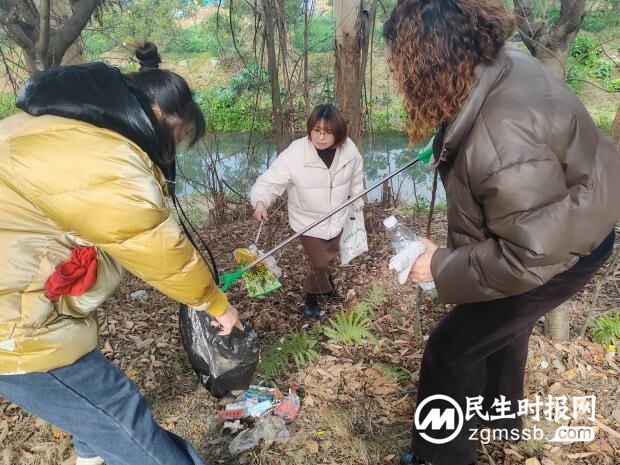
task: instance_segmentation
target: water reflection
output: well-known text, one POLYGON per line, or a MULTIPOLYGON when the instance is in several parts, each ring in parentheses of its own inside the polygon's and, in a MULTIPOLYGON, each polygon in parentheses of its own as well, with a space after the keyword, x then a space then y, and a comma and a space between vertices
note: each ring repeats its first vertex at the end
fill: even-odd
MULTIPOLYGON (((266 169, 276 156, 275 145, 270 141, 245 134, 208 136, 199 146, 179 155, 177 175, 177 195, 187 195, 207 192, 215 186, 231 195, 239 194, 247 197, 254 180, 266 169)), ((380 179, 388 173, 412 159, 418 151, 407 149, 407 137, 400 133, 386 133, 374 136, 373 141, 367 136, 364 141, 363 154, 365 166, 366 181, 368 186, 380 179)), ((418 163, 390 180, 391 194, 404 204, 429 201, 431 196, 433 173, 423 163, 418 163)), ((381 200, 382 188, 379 187, 369 194, 369 201, 381 200)), ((440 182, 437 195, 439 203, 445 200, 445 194, 440 182)))

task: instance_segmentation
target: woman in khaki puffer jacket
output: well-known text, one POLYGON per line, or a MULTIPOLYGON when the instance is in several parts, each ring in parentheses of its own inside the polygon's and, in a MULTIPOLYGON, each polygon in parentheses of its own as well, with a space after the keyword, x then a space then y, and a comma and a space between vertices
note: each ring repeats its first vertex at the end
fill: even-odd
POLYGON ((118 70, 99 63, 54 69, 39 73, 24 85, 16 102, 24 112, 0 122, 0 261, 5 269, 0 278, 0 395, 73 434, 79 463, 102 463, 101 455, 109 465, 162 464, 203 465, 202 460, 188 443, 160 428, 152 417, 145 401, 131 381, 99 352, 96 309, 115 291, 124 268, 175 300, 211 314, 222 324, 224 333, 239 324, 237 314, 215 283, 205 262, 180 231, 164 201, 170 183, 174 183, 175 144, 187 133, 194 144, 204 133, 205 121, 184 79, 172 72, 156 69, 160 58, 153 44, 147 44, 136 53, 143 63, 142 71, 124 77, 118 70), (83 288, 85 276, 77 272, 96 265, 96 279, 79 292, 71 291, 66 273, 59 277, 56 267, 61 263, 83 288), (75 270, 65 262, 79 247, 96 247, 95 263, 80 263, 75 270), (67 289, 51 292, 50 276, 58 278, 67 289))
POLYGON ((476 443, 468 438, 480 424, 513 432, 512 439, 520 438, 522 423, 517 404, 523 395, 523 382, 529 335, 538 319, 580 290, 613 252, 614 226, 620 216, 620 156, 611 143, 596 129, 585 108, 561 79, 526 52, 503 46, 514 29, 514 19, 500 0, 400 0, 385 25, 386 57, 394 73, 397 87, 404 94, 410 140, 420 142, 438 128, 434 143, 435 163, 447 193, 448 244, 440 248, 425 238, 427 250, 413 266, 410 276, 413 282, 435 281, 440 301, 458 304, 438 325, 429 338, 422 362, 411 452, 402 457, 402 464, 466 465, 474 463, 476 443), (444 426, 433 432, 423 420, 432 408, 446 409, 431 396, 440 394, 451 397, 465 414, 461 429, 444 426), (477 409, 470 401, 482 400, 477 409))

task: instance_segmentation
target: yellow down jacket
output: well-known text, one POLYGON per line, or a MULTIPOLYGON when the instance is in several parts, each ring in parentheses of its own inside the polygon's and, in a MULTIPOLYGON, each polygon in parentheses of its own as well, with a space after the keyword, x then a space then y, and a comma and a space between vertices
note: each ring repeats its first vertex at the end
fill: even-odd
POLYGON ((228 301, 214 283, 206 264, 184 236, 164 202, 164 178, 147 155, 133 142, 115 132, 72 119, 49 115, 36 117, 21 113, 0 121, 0 261, 3 271, 0 275, 0 375, 45 371, 70 364, 96 347, 99 341, 95 309, 112 294, 120 281, 123 268, 173 299, 217 316, 224 312, 228 301), (84 295, 77 297, 63 296, 53 303, 44 294, 44 283, 58 264, 69 257, 73 248, 91 244, 97 247, 98 271, 96 283, 84 295))

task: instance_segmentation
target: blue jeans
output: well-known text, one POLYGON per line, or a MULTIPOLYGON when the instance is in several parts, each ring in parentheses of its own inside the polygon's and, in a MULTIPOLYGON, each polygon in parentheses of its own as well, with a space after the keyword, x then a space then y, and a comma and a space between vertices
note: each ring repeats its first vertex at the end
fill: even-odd
POLYGON ((110 465, 206 465, 190 444, 174 434, 161 428, 153 418, 146 400, 127 376, 96 349, 70 365, 46 372, 0 376, 0 395, 35 415, 73 435, 76 452, 81 458, 100 456, 110 465))

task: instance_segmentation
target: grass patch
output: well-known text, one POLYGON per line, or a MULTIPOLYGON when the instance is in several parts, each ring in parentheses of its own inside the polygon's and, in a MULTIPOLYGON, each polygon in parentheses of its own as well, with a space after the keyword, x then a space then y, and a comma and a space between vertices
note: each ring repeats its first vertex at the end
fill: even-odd
POLYGON ((0 94, 0 119, 3 119, 7 117, 12 115, 18 111, 15 105, 15 95, 11 93, 9 94, 0 94))

